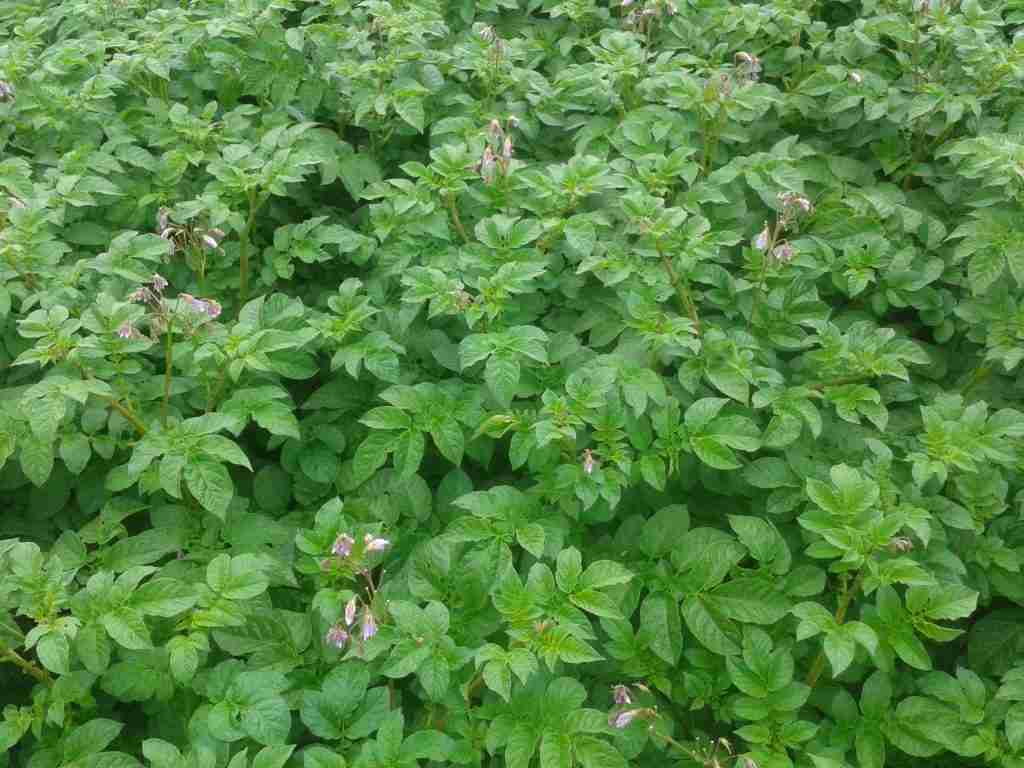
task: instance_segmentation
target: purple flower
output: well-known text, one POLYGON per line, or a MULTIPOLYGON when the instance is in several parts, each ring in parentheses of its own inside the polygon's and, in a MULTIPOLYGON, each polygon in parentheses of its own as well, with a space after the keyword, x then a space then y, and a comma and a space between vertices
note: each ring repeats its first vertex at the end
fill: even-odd
POLYGON ((375 618, 367 606, 363 612, 361 637, 363 641, 369 640, 377 634, 378 628, 375 618))
POLYGON ((640 709, 631 709, 615 713, 613 712, 609 717, 609 726, 616 729, 624 729, 643 711, 640 709))
POLYGON ((121 325, 117 332, 118 336, 123 339, 134 339, 138 333, 130 321, 127 321, 121 325))
POLYGON ((6 81, 0 80, 0 102, 14 101, 15 96, 15 89, 13 85, 6 81))
POLYGON ((358 598, 354 595, 346 604, 344 612, 344 618, 347 626, 352 626, 355 620, 357 607, 358 598))
POLYGON ((344 627, 339 624, 335 624, 330 628, 326 634, 326 642, 330 645, 338 649, 342 649, 349 640, 349 634, 344 627))
POLYGON ((782 244, 773 249, 773 255, 776 260, 780 262, 787 263, 792 260, 794 253, 792 246, 788 243, 782 243, 782 244))
POLYGON ((615 704, 621 706, 628 705, 632 703, 629 687, 621 684, 613 687, 613 696, 615 704))
POLYGON ((763 251, 767 249, 769 243, 770 235, 768 226, 766 224, 762 231, 757 236, 754 241, 755 248, 763 251))
POLYGON ((148 288, 140 287, 134 291, 128 296, 128 300, 133 302, 144 303, 148 301, 152 295, 148 288))
POLYGON ((364 540, 365 550, 368 552, 379 552, 384 551, 390 547, 390 540, 375 537, 370 534, 366 534, 364 540))
POLYGON ((216 319, 222 313, 222 307, 215 299, 210 299, 206 301, 205 313, 212 319, 216 319))
POLYGON ((158 292, 161 292, 168 287, 168 282, 165 278, 160 275, 155 273, 152 277, 151 282, 154 289, 158 292))
POLYGON ((332 551, 336 556, 345 558, 350 555, 354 544, 354 540, 348 533, 343 533, 337 537, 332 548, 332 551))

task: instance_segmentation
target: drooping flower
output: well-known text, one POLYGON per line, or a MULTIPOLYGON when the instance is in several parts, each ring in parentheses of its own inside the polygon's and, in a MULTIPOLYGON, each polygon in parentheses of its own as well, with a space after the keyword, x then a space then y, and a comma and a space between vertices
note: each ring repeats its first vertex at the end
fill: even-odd
POLYGON ((592 475, 597 465, 592 452, 589 448, 583 451, 583 459, 582 466, 583 470, 586 475, 592 475))
POLYGON ((347 626, 351 627, 355 620, 357 608, 358 598, 354 595, 346 604, 344 612, 344 618, 347 626))
POLYGON ((374 615, 367 606, 363 611, 361 635, 363 642, 370 639, 376 635, 378 631, 378 627, 374 615))
POLYGON ((118 328, 117 335, 123 339, 134 339, 139 337, 141 335, 130 321, 126 321, 118 328))
POLYGON ((768 246, 770 238, 770 234, 768 226, 766 224, 756 237, 754 243, 755 248, 762 251, 766 250, 768 246))
POLYGON ((494 181, 496 173, 496 164, 495 157, 489 145, 484 150, 483 155, 479 164, 479 172, 481 177, 485 184, 490 184, 494 181))
POLYGON ((643 711, 640 709, 630 709, 618 712, 613 712, 609 717, 609 726, 615 729, 624 729, 643 711))
POLYGON ((384 551, 390 547, 390 541, 386 539, 372 536, 371 534, 366 534, 364 540, 365 550, 368 552, 379 552, 384 551))
POLYGON ((613 687, 613 697, 616 705, 623 706, 631 704, 632 700, 629 687, 625 685, 620 684, 613 687))
POLYGON ((336 556, 345 558, 350 556, 354 544, 354 540, 348 533, 343 533, 337 537, 331 550, 336 556))
POLYGON ((341 649, 345 646, 349 639, 349 634, 347 630, 339 624, 335 624, 330 628, 326 634, 326 642, 337 649, 341 649))

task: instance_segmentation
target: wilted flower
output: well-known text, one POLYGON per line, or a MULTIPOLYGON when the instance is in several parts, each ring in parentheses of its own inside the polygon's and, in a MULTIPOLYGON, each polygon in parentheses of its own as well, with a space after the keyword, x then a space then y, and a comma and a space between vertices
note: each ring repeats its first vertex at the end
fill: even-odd
POLYGON ((794 253, 792 246, 787 241, 773 248, 773 256, 776 261, 782 263, 787 263, 792 260, 794 253))
POLYGON ((482 180, 487 184, 491 184, 494 180, 496 173, 496 161, 489 145, 484 150, 482 158, 479 164, 479 170, 482 180))
POLYGON ((117 335, 123 339, 136 339, 142 336, 130 321, 127 321, 118 328, 117 335))
POLYGON ((803 195, 790 191, 780 193, 779 199, 782 206, 784 215, 795 213, 809 214, 813 212, 814 208, 810 200, 803 195))
POLYGON ((763 251, 767 249, 769 244, 770 236, 768 225, 765 223, 764 229, 755 237, 754 244, 755 248, 763 251))
POLYGON ((519 123, 519 119, 514 115, 509 115, 507 121, 509 127, 514 128, 518 127, 519 123))
POLYGON ((365 550, 369 552, 380 552, 390 548, 390 541, 386 539, 375 537, 370 534, 366 534, 364 540, 365 550))
POLYGON ((345 604, 344 617, 346 625, 350 626, 354 623, 356 615, 358 599, 355 595, 345 604))
POLYGON ((585 474, 590 475, 594 472, 597 464, 590 449, 585 449, 583 452, 583 458, 582 467, 585 474))
POLYGON ((354 540, 348 533, 343 533, 338 536, 333 544, 332 551, 337 557, 346 557, 350 556, 354 544, 354 540))
POLYGON ((504 132, 498 119, 494 117, 489 124, 488 129, 488 133, 493 140, 497 141, 502 137, 504 132))
POLYGON ((148 302, 152 294, 148 288, 139 287, 128 296, 129 301, 141 303, 148 302))
POLYGON ((370 639, 376 635, 378 630, 377 624, 374 616, 367 606, 363 612, 361 638, 365 641, 370 639))
POLYGON ((506 163, 511 160, 513 152, 513 146, 512 142, 511 137, 506 136, 502 148, 502 157, 506 163))
POLYGON ((737 67, 745 78, 752 81, 756 81, 759 77, 761 70, 761 62, 759 58, 745 51, 740 51, 735 56, 737 67))
POLYGON ((13 85, 6 81, 0 80, 0 101, 5 102, 14 100, 15 96, 15 89, 13 85))
POLYGON ((493 26, 489 25, 485 25, 479 30, 479 35, 485 42, 493 42, 497 36, 496 32, 493 26))
POLYGON ((347 630, 339 624, 335 624, 330 628, 326 634, 326 642, 338 649, 342 649, 349 640, 349 634, 347 630))
POLYGON ((616 705, 622 706, 631 704, 632 702, 629 686, 620 684, 613 687, 613 697, 616 705))
POLYGON ((160 274, 154 273, 151 279, 151 284, 154 290, 161 292, 168 287, 168 281, 163 277, 160 274))
POLYGON ((888 544, 889 550, 894 553, 905 553, 913 550, 914 546, 913 540, 908 537, 899 536, 901 537, 894 537, 888 544))
POLYGON ((609 717, 609 726, 616 729, 624 729, 639 715, 644 711, 641 709, 629 709, 617 713, 613 712, 609 717))

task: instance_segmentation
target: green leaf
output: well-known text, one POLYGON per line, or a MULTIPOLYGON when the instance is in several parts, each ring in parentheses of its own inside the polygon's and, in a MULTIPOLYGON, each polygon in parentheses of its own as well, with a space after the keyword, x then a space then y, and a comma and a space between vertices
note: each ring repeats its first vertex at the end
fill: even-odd
POLYGON ((216 461, 202 457, 196 457, 185 465, 184 476, 188 489, 203 508, 224 520, 229 505, 234 495, 234 485, 224 465, 216 461))
POLYGON ((257 597, 267 589, 269 580, 263 569, 262 561, 254 555, 241 555, 234 557, 222 554, 213 559, 208 565, 206 574, 207 582, 211 589, 229 600, 247 600, 257 597))
POLYGON ((109 719, 95 718, 77 727, 65 736, 62 749, 63 759, 66 763, 71 763, 103 751, 121 732, 123 724, 109 719))
POLYGON ((439 423, 430 430, 431 436, 440 453, 453 464, 457 466, 461 465, 464 448, 464 435, 461 427, 455 419, 450 417, 443 417, 439 423))

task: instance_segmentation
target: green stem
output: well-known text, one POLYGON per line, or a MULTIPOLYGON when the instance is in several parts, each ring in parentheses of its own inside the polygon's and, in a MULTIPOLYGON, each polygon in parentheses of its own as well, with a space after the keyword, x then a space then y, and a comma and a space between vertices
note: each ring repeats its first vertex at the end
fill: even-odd
POLYGON ((10 662, 17 666, 21 671, 30 676, 34 677, 38 681, 50 685, 54 681, 46 670, 32 662, 24 658, 14 650, 6 649, 0 652, 0 661, 10 662))
POLYGON ((136 430, 141 436, 145 436, 148 430, 132 409, 126 406, 114 397, 107 397, 106 399, 110 406, 119 412, 136 430))
POLYGON ((161 408, 161 425, 166 428, 173 373, 173 315, 172 315, 165 333, 165 369, 163 398, 161 408))
POLYGON ((701 334, 701 325, 695 304, 686 281, 680 278, 673 265, 670 256, 664 252, 660 242, 656 242, 655 247, 662 260, 665 270, 682 306, 688 314, 698 336, 701 334))
POLYGON ((445 199, 453 220, 454 225, 463 240, 467 244, 471 242, 467 232, 461 220, 455 200, 454 194, 448 194, 445 199))
POLYGON ((225 363, 221 370, 216 386, 211 392, 208 401, 206 411, 208 413, 212 411, 219 402, 223 390, 226 383, 229 364, 225 363))
POLYGON ((829 387, 840 386, 872 379, 876 375, 869 373, 850 375, 812 384, 803 385, 812 390, 821 391, 829 387))
MULTIPOLYGON (((863 571, 858 573, 852 583, 845 584, 841 594, 835 615, 835 623, 840 626, 845 620, 846 614, 853 598, 860 589, 864 576, 863 571)), ((823 647, 815 659, 806 679, 806 683, 811 689, 815 686, 824 670, 826 659, 826 654, 823 647)))
POLYGON ((257 200, 257 194, 255 190, 250 190, 248 195, 249 205, 249 214, 245 226, 240 235, 240 245, 239 249, 240 261, 240 285, 239 292, 240 304, 239 309, 246 302, 248 295, 249 261, 251 242, 251 232, 255 222, 255 217, 261 205, 257 200))

